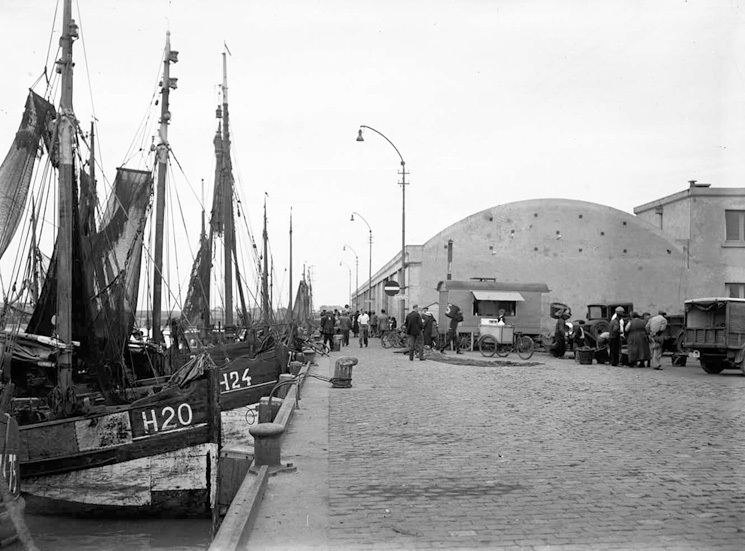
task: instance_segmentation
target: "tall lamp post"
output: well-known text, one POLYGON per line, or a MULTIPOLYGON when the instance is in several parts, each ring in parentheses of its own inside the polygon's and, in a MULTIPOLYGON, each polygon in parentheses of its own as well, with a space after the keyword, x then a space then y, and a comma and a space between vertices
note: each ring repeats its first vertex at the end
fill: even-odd
MULTIPOLYGON (((355 250, 350 246, 344 243, 343 249, 345 252, 348 248, 354 255, 356 260, 355 265, 355 290, 359 290, 358 270, 359 266, 359 259, 357 254, 355 250)), ((358 298, 355 302, 355 310, 359 310, 358 298)), ((350 302, 351 300, 351 292, 350 294, 350 302)))
POLYGON ((369 270, 368 293, 369 307, 367 311, 371 311, 372 309, 371 279, 372 246, 373 240, 372 232, 371 228, 369 224, 363 216, 356 212, 352 212, 351 216, 350 221, 355 221, 355 214, 367 225, 369 232, 369 270))
POLYGON ((364 142, 363 133, 363 128, 368 129, 376 133, 386 140, 394 149, 400 158, 402 181, 398 184, 402 186, 402 220, 401 243, 401 265, 400 288, 402 295, 401 312, 402 320, 405 315, 406 309, 406 301, 405 297, 407 292, 405 284, 405 199, 406 173, 405 162, 398 149, 392 141, 379 131, 367 125, 361 125, 358 131, 357 142, 364 142))
POLYGON ((348 299, 351 306, 351 269, 345 262, 341 261, 340 262, 340 266, 342 266, 347 267, 349 274, 349 295, 348 299))

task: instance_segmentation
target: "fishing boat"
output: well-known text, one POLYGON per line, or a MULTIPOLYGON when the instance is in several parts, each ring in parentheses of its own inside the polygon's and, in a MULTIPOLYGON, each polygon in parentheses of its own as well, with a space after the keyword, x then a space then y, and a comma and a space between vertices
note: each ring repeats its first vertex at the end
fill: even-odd
MULTIPOLYGON (((178 516, 216 515, 218 458, 220 451, 220 399, 218 371, 209 357, 195 356, 178 378, 160 387, 135 388, 133 368, 124 361, 137 302, 145 218, 153 188, 152 170, 119 169, 101 220, 94 216, 97 200, 93 138, 83 135, 73 109, 73 45, 79 30, 71 15, 71 0, 64 1, 57 73, 60 92, 59 107, 40 95, 30 91, 20 129, 0 169, 0 221, 4 223, 0 244, 1 256, 15 235, 25 212, 35 162, 44 149, 49 155, 44 171, 56 174, 58 221, 53 249, 38 297, 15 306, 6 296, 2 315, 31 306, 31 318, 23 333, 17 324, 3 334, 1 392, 12 395, 8 411, 19 423, 18 465, 28 511, 52 513, 178 516), (85 143, 91 145, 87 169, 81 152, 85 143)), ((161 95, 167 110, 169 90, 176 86, 168 71, 177 58, 167 34, 161 95)), ((171 114, 163 110, 158 141, 153 148, 161 161, 168 155, 167 128, 171 114)), ((27 275, 18 291, 35 288, 27 275)))
MULTIPOLYGON (((209 223, 206 223, 205 209, 202 208, 200 246, 193 262, 188 290, 178 322, 172 323, 169 362, 174 370, 198 353, 208 353, 220 371, 221 408, 225 411, 256 405, 262 397, 269 395, 279 380, 281 374, 290 372, 289 362, 294 358, 294 352, 286 327, 273 323, 268 287, 269 276, 266 221, 266 203, 264 207, 263 255, 252 259, 257 263, 263 258, 264 266, 259 272, 261 303, 260 314, 256 318, 249 313, 239 259, 241 250, 237 247, 235 214, 239 206, 235 200, 236 194, 231 151, 231 132, 227 74, 227 56, 222 52, 222 65, 221 102, 216 110, 218 125, 213 141, 215 156, 215 172, 209 223), (215 273, 222 273, 222 310, 224 318, 216 322, 212 318, 212 301, 215 293, 211 286, 215 273), (238 294, 240 307, 234 312, 234 287, 238 294), (216 253, 220 248, 222 263, 216 253)), ((252 242, 248 248, 255 256, 257 248, 252 242)), ((154 311, 152 319, 158 319, 159 313, 154 311)), ((156 270, 156 280, 160 272, 156 270)))

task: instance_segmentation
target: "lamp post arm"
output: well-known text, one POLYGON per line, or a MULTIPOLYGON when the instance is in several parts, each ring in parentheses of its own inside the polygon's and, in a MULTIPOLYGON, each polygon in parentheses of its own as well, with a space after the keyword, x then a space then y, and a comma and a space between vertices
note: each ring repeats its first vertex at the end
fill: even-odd
POLYGON ((365 128, 373 131, 385 139, 394 149, 398 155, 400 159, 402 166, 405 166, 405 162, 401 154, 393 142, 387 137, 382 133, 374 128, 366 125, 360 125, 360 128, 365 128))
POLYGON ((367 226, 370 233, 372 233, 371 227, 365 218, 360 214, 356 212, 352 212, 352 215, 355 215, 362 219, 363 221, 367 226))

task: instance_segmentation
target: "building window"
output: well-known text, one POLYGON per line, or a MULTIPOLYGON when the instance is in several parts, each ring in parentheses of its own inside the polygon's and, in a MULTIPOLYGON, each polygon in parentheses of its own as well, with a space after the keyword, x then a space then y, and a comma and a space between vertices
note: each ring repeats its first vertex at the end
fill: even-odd
POLYGON ((726 295, 730 298, 745 298, 745 283, 725 283, 725 289, 726 295))
POLYGON ((741 210, 725 210, 726 241, 731 242, 745 242, 745 211, 741 210))

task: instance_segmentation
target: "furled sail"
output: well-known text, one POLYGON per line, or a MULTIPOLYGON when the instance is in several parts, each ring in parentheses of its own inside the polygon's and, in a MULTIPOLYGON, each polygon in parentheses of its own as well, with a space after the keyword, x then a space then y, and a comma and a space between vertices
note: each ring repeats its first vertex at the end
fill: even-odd
POLYGON ((89 266, 94 267, 95 272, 89 275, 92 279, 94 325, 98 341, 105 343, 105 357, 119 359, 129 340, 135 320, 143 249, 143 239, 148 207, 153 189, 153 177, 150 171, 119 168, 99 229, 91 239, 89 266))
POLYGON ((38 149, 43 136, 48 147, 50 140, 50 134, 47 123, 55 118, 54 106, 30 90, 22 120, 13 143, 0 168, 0 258, 4 254, 17 229, 25 206, 38 149))
POLYGON ((209 327, 209 321, 202 318, 209 312, 210 290, 210 275, 212 259, 212 239, 203 233, 201 239, 200 249, 192 267, 189 286, 186 300, 182 312, 182 322, 185 327, 209 327))
MULTIPOLYGON (((80 306, 73 310, 73 339, 81 342, 85 354, 94 350, 103 354, 104 358, 115 362, 121 358, 134 324, 139 283, 144 227, 153 184, 152 174, 148 171, 119 168, 98 232, 85 236, 79 231, 85 221, 79 220, 77 194, 73 206, 73 303, 80 306), (97 342, 94 346, 90 338, 94 336, 97 342)), ((54 314, 56 310, 56 247, 39 301, 27 328, 28 333, 51 336, 54 330, 54 314)))
POLYGON ((310 297, 308 285, 303 279, 299 283, 297 292, 292 310, 292 320, 299 325, 312 320, 312 314, 310 306, 310 297))

